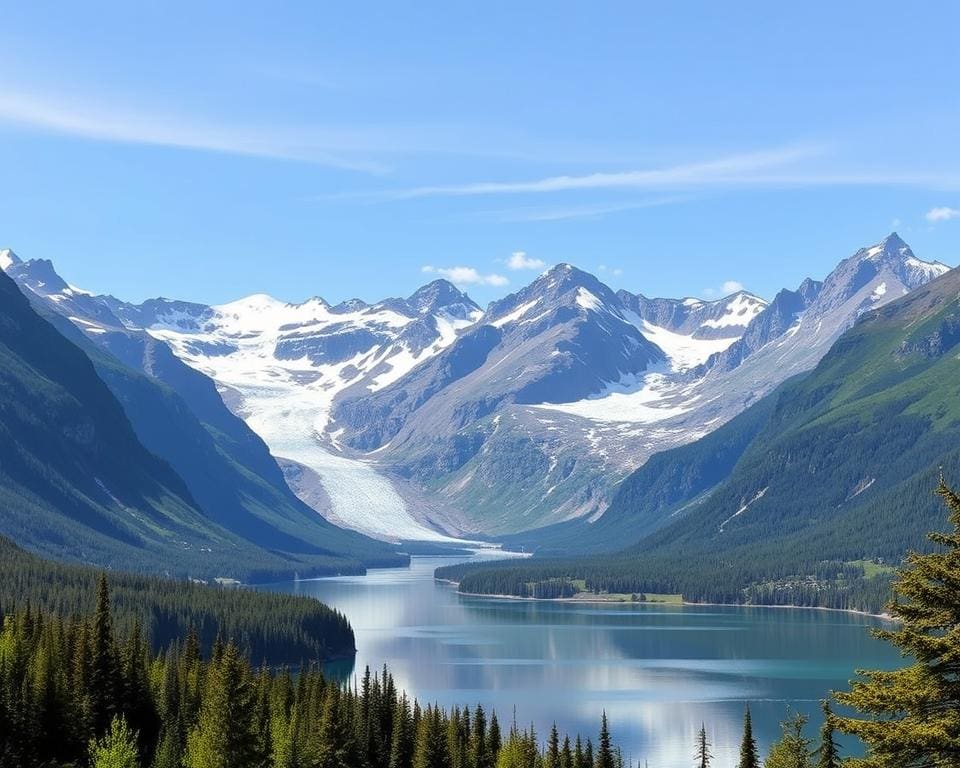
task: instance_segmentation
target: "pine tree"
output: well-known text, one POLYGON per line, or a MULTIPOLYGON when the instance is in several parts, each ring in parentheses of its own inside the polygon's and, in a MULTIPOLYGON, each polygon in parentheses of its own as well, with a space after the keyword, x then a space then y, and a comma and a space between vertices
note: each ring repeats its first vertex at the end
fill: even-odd
POLYGON ((492 768, 493 761, 489 749, 486 719, 485 713, 482 706, 478 704, 475 710, 472 724, 469 762, 470 768, 492 768))
POLYGON ((574 758, 571 749, 571 745, 569 736, 565 735, 560 755, 560 768, 574 768, 574 758))
POLYGON ((488 735, 488 752, 490 756, 491 762, 496 759, 496 756, 502 747, 502 738, 498 718, 495 710, 492 710, 490 724, 488 735))
POLYGON ((184 763, 185 768, 234 768, 238 766, 258 766, 262 758, 256 724, 254 691, 249 668, 236 646, 231 643, 224 646, 207 678, 198 723, 189 735, 184 763))
POLYGON ((764 764, 765 768, 810 768, 811 762, 810 740, 803 736, 803 730, 808 720, 805 715, 798 712, 795 716, 781 723, 782 735, 780 739, 772 745, 768 757, 764 764))
POLYGON ((835 695, 839 702, 862 713, 863 717, 836 717, 837 729, 858 736, 867 746, 867 758, 858 764, 875 768, 906 768, 960 766, 960 579, 960 497, 941 480, 937 492, 949 508, 949 532, 928 534, 938 550, 927 554, 911 553, 898 573, 894 586, 894 599, 888 606, 889 613, 901 623, 895 630, 875 630, 876 636, 892 644, 913 661, 910 665, 894 671, 865 671, 849 691, 835 695))
POLYGON ((119 663, 113 630, 108 583, 105 576, 101 574, 97 587, 96 608, 92 627, 91 650, 88 687, 93 727, 96 735, 103 734, 110 725, 118 706, 119 663))
POLYGON ((573 764, 574 768, 586 768, 587 765, 580 735, 578 734, 576 738, 573 760, 573 764))
POLYGON ((544 768, 560 768, 560 748, 559 735, 555 721, 552 725, 548 741, 547 749, 544 761, 544 768))
POLYGON ((708 740, 705 725, 702 724, 698 735, 697 744, 697 749, 695 757, 697 764, 697 768, 709 768, 712 757, 710 750, 710 744, 708 740))
POLYGON ((121 664, 122 706, 130 727, 138 733, 141 754, 146 754, 149 746, 155 743, 159 727, 147 676, 146 661, 147 652, 139 620, 135 620, 123 651, 121 664))
POLYGON ((607 717, 605 711, 602 711, 601 726, 599 737, 598 747, 594 764, 596 768, 615 768, 615 761, 611 743, 607 717))
POLYGON ((823 701, 822 706, 824 721, 820 731, 820 743, 814 754, 816 758, 815 768, 840 768, 839 747, 834 738, 834 728, 835 718, 828 701, 823 701))
POLYGON ((411 768, 413 755, 415 733, 409 704, 406 695, 402 695, 398 703, 393 722, 393 731, 391 741, 391 749, 389 761, 389 768, 411 768))
POLYGON ((140 768, 137 738, 136 732, 132 731, 123 717, 116 717, 111 722, 105 735, 100 739, 91 740, 89 747, 89 756, 91 768, 140 768))
POLYGON ((740 751, 740 755, 737 768, 760 768, 760 762, 756 742, 753 736, 752 727, 752 721, 749 707, 747 705, 744 716, 743 733, 740 751))

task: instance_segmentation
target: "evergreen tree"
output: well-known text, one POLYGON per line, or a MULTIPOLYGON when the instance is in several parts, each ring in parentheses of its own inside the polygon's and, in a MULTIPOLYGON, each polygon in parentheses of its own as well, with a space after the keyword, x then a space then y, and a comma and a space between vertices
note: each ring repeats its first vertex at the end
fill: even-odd
POLYGON ((259 766, 262 758, 256 725, 254 691, 248 666, 234 644, 230 643, 224 646, 206 681, 198 723, 189 734, 184 764, 185 768, 237 768, 241 766, 259 766))
POLYGON ((551 728, 547 746, 547 750, 544 759, 544 768, 560 768, 560 746, 559 735, 556 724, 554 721, 551 728))
POLYGON ((397 706, 393 722, 393 730, 391 738, 391 749, 388 768, 411 768, 412 763, 415 733, 409 704, 406 695, 402 695, 397 706))
POLYGON ((502 746, 502 738, 498 718, 495 710, 492 710, 490 724, 488 735, 488 750, 491 757, 491 765, 502 746))
POLYGON ((123 650, 121 665, 122 707, 131 728, 138 733, 141 755, 146 755, 150 745, 155 743, 159 726, 148 679, 146 664, 147 649, 144 640, 139 620, 135 620, 123 650))
MULTIPOLYGON (((515 724, 503 745, 495 712, 488 727, 483 707, 445 711, 434 705, 421 712, 419 704, 398 693, 389 672, 368 677, 361 690, 326 682, 317 666, 302 666, 295 683, 286 668, 274 674, 265 665, 256 674, 234 641, 217 642, 210 662, 202 660, 197 632, 191 632, 183 645, 173 644, 162 654, 154 655, 135 621, 123 638, 116 634, 106 589, 101 587, 98 612, 93 620, 65 620, 28 609, 5 616, 0 627, 0 768, 48 768, 91 764, 111 768, 140 765, 152 768, 493 768, 593 768, 593 743, 588 742, 585 754, 579 736, 574 754, 569 736, 561 741, 555 725, 542 752, 534 728, 520 732, 515 724), (93 698, 117 711, 102 734, 93 734, 93 698), (104 686, 91 693, 91 680, 109 680, 103 669, 113 674, 112 699, 104 697, 104 686), (132 726, 142 722, 143 732, 132 726)), ((610 743, 608 723, 603 715, 597 763, 623 768, 622 752, 610 743)))
POLYGON ((822 706, 824 721, 820 731, 820 743, 814 754, 816 759, 815 768, 840 768, 839 747, 834 738, 834 728, 835 718, 828 701, 823 701, 822 706))
POLYGON ((616 768, 614 756, 610 736, 607 717, 605 711, 603 711, 601 720, 598 747, 594 764, 596 768, 616 768))
POLYGON ((586 768, 587 765, 581 739, 578 733, 576 739, 573 760, 574 768, 586 768))
POLYGON ((798 712, 795 716, 781 723, 782 735, 780 739, 772 745, 768 757, 764 764, 765 768, 811 768, 811 752, 810 748, 811 740, 804 737, 803 730, 809 718, 798 712))
POLYGON ((96 735, 103 734, 110 725, 114 715, 118 708, 118 687, 119 670, 118 657, 113 630, 108 583, 105 576, 101 574, 97 587, 96 609, 92 629, 88 687, 93 728, 96 735))
POLYGON ((752 721, 749 706, 745 709, 743 728, 743 733, 740 751, 740 755, 737 768, 760 768, 760 761, 756 742, 753 736, 752 727, 752 721))
POLYGON ((89 746, 89 756, 91 768, 139 768, 138 738, 136 733, 130 729, 123 717, 115 717, 111 722, 107 731, 101 739, 92 739, 89 746))
POLYGON ((906 768, 960 766, 960 497, 941 480, 937 492, 949 508, 949 532, 928 534, 938 550, 927 554, 910 553, 894 584, 894 599, 888 606, 889 613, 900 622, 895 630, 875 630, 875 635, 891 643, 914 662, 895 671, 866 671, 852 685, 851 690, 836 695, 839 702, 862 713, 863 717, 836 717, 837 728, 860 738, 867 745, 867 757, 857 764, 874 768, 906 768))
POLYGON ((565 735, 560 755, 560 768, 574 768, 574 758, 571 749, 571 745, 569 736, 565 735))
POLYGON ((470 768, 492 768, 493 763, 490 754, 487 731, 486 716, 482 706, 478 704, 474 713, 471 734, 469 764, 470 768))
POLYGON ((697 748, 695 757, 698 768, 709 768, 712 757, 710 750, 710 744, 708 740, 705 726, 703 723, 697 737, 697 748))

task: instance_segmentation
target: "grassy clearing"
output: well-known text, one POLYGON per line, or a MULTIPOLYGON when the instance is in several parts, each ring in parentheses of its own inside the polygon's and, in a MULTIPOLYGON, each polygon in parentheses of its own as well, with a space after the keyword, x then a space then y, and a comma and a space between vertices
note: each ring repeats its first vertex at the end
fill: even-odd
POLYGON ((869 560, 854 560, 847 563, 862 568, 866 578, 873 578, 881 576, 886 576, 895 573, 896 569, 895 567, 879 563, 869 560))

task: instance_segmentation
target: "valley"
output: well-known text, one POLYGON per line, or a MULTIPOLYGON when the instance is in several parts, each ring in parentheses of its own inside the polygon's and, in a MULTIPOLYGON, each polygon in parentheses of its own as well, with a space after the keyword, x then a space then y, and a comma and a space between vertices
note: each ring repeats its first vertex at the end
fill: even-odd
POLYGON ((0 768, 959 768, 960 738, 960 174, 956 3, 481 3, 103 3, 8 3, 0 30, 0 359, 0 768))
POLYGON ((116 330, 161 342, 184 363, 214 382, 225 404, 245 422, 283 465, 287 482, 306 504, 334 523, 382 539, 438 542, 495 537, 526 546, 554 547, 554 530, 602 531, 617 483, 656 454, 705 438, 795 374, 811 369, 856 318, 945 272, 945 265, 921 261, 896 234, 847 258, 822 282, 807 280, 796 290, 783 289, 770 303, 743 291, 719 300, 657 299, 610 289, 595 277, 565 263, 548 270, 525 288, 481 310, 465 293, 439 279, 410 295, 369 304, 356 298, 333 306, 318 297, 294 306, 261 294, 216 307, 158 298, 135 306, 111 296, 94 296, 66 284, 47 262, 24 262, 8 251, 6 271, 92 340, 102 344, 116 330))

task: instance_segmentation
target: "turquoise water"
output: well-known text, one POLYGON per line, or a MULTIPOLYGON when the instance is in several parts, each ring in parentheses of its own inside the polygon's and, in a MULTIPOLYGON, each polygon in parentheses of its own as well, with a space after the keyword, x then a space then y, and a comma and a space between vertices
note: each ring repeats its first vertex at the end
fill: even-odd
POLYGON ((605 709, 625 758, 657 768, 690 767, 697 729, 705 722, 719 768, 735 765, 744 705, 750 702, 756 734, 765 753, 789 707, 814 715, 813 737, 821 698, 831 689, 844 688, 856 668, 893 667, 900 661, 896 653, 867 633, 878 620, 844 613, 796 609, 559 603, 460 596, 451 585, 434 582, 433 569, 465 558, 416 557, 409 568, 372 571, 365 577, 346 577, 272 585, 271 589, 312 595, 346 613, 356 632, 358 651, 353 668, 336 670, 343 675, 388 664, 400 686, 420 699, 448 706, 481 703, 488 709, 495 708, 504 726, 515 716, 522 725, 533 723, 543 738, 554 720, 562 730, 595 738, 601 711, 605 709))

